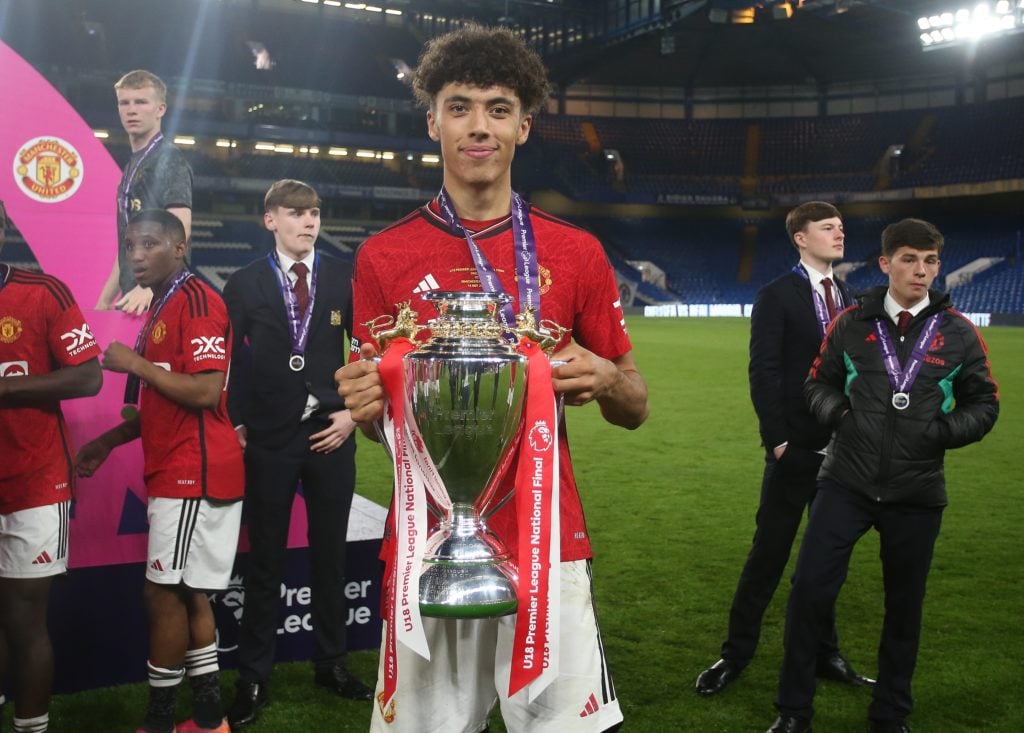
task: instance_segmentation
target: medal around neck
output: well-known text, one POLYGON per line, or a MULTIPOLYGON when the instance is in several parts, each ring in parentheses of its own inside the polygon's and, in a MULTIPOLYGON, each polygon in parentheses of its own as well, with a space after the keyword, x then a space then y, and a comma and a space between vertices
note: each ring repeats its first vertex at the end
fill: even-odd
POLYGON ((910 397, 908 393, 904 392, 894 392, 892 396, 892 406, 898 410, 904 410, 908 408, 910 404, 910 397))
MULTIPOLYGON (((439 315, 426 325, 432 335, 402 357, 406 419, 412 449, 428 457, 425 482, 428 509, 432 517, 424 549, 419 580, 419 612, 425 616, 444 618, 491 618, 516 612, 519 569, 506 544, 488 527, 488 519, 512 498, 513 487, 497 480, 507 472, 524 411, 527 358, 502 338, 506 331, 498 319, 499 310, 512 299, 502 293, 433 291, 422 297, 436 306, 439 315)), ((420 329, 408 303, 402 303, 397 318, 385 315, 367 324, 383 351, 397 338, 413 339, 420 329)), ((514 328, 516 338, 538 337, 539 345, 553 347, 552 333, 535 325, 531 315, 519 323, 532 329, 530 334, 514 328)), ((399 554, 406 552, 399 542, 399 554)))
POLYGON ((289 368, 295 372, 299 372, 303 370, 305 365, 304 355, 300 354, 292 354, 289 360, 289 368))

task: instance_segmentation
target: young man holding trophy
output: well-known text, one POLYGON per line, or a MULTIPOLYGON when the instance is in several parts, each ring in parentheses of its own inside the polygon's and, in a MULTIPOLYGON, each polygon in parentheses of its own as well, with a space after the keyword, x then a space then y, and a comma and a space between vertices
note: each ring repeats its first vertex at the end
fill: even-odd
MULTIPOLYGON (((518 611, 499 618, 479 618, 464 610, 436 613, 425 603, 414 548, 424 534, 402 501, 392 507, 381 556, 388 564, 385 586, 386 623, 371 731, 482 731, 496 701, 509 731, 606 731, 623 720, 605 660, 590 590, 590 547, 562 420, 531 420, 531 400, 546 390, 550 407, 557 396, 571 406, 596 401, 607 422, 634 430, 648 415, 646 386, 633 360, 612 268, 596 238, 527 204, 511 188, 511 165, 516 146, 526 142, 535 113, 549 93, 546 72, 538 56, 507 30, 470 26, 431 41, 421 58, 414 84, 417 100, 425 109, 429 136, 442 145, 444 185, 437 198, 365 242, 357 253, 353 283, 355 338, 359 359, 338 372, 339 390, 355 421, 369 434, 383 417, 385 435, 411 411, 409 432, 393 431, 397 473, 413 464, 433 488, 457 474, 448 459, 489 427, 481 409, 458 410, 445 424, 474 420, 448 452, 417 463, 416 456, 449 428, 430 433, 433 413, 403 399, 389 400, 389 350, 400 343, 410 353, 428 318, 433 342, 461 342, 465 325, 451 315, 475 309, 481 292, 498 293, 484 310, 496 311, 493 328, 522 337, 516 351, 529 357, 525 421, 499 457, 485 492, 508 497, 486 519, 487 530, 518 564, 518 611), (377 364, 378 335, 369 325, 383 315, 396 324, 389 334, 396 337, 377 364), (522 456, 536 456, 537 475, 524 481, 522 456), (551 511, 530 510, 523 494, 537 496, 551 511), (417 312, 406 321, 390 319, 398 304, 409 301, 403 313, 417 312), (546 339, 552 360, 533 358, 546 339), (550 538, 550 552, 539 551, 543 536, 550 538), (551 375, 539 386, 529 373, 551 375)), ((446 363, 444 377, 416 381, 405 395, 447 386, 461 399, 474 390, 460 361, 446 363)), ((492 405, 516 403, 520 396, 503 382, 492 405)), ((434 532, 425 543, 435 558, 443 555, 434 532)), ((520 368, 503 371, 514 383, 520 368)))

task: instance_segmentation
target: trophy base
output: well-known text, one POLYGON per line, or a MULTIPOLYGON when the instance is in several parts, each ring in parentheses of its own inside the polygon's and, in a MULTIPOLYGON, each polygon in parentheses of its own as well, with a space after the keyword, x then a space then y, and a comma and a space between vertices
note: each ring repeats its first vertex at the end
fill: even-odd
POLYGON ((472 619, 494 618, 515 613, 518 605, 515 590, 516 582, 499 565, 484 563, 434 563, 427 561, 420 579, 420 615, 437 618, 472 619))

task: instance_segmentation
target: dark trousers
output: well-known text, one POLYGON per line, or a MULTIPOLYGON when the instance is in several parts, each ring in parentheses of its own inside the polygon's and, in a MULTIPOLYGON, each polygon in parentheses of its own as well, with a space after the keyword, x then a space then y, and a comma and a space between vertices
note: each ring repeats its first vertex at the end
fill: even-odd
MULTIPOLYGON (((806 507, 815 494, 817 471, 822 459, 820 454, 795 446, 789 446, 781 461, 776 461, 770 453, 766 459, 753 542, 739 579, 730 610, 728 636, 722 646, 721 657, 745 666, 753 657, 759 641, 762 619, 788 563, 793 543, 806 507)), ((839 652, 833 610, 824 629, 818 653, 820 657, 827 658, 839 652)))
POLYGON ((239 636, 239 669, 242 682, 267 682, 272 670, 280 610, 280 592, 292 506, 298 483, 301 479, 307 511, 309 550, 311 565, 311 615, 315 644, 313 662, 319 667, 330 666, 343 660, 346 652, 346 609, 344 596, 346 535, 355 479, 354 436, 331 454, 311 452, 309 436, 325 427, 324 421, 311 419, 305 422, 287 446, 270 450, 250 441, 245 450, 247 484, 244 507, 250 544, 249 561, 244 583, 245 597, 239 636))
POLYGON ((868 715, 873 720, 900 720, 912 712, 911 678, 916 664, 926 581, 941 522, 942 507, 913 507, 878 503, 830 481, 821 480, 801 546, 788 605, 785 635, 785 654, 780 676, 776 706, 781 714, 804 718, 812 718, 815 687, 815 658, 817 640, 846 578, 851 554, 856 543, 872 526, 879 532, 885 603, 885 613, 879 650, 878 677, 868 715))

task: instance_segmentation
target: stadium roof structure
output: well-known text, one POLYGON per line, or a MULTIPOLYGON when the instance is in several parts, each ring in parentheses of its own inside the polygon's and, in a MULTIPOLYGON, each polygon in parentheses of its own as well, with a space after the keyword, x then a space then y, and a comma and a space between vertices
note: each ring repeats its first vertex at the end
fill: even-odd
POLYGON ((857 81, 962 74, 969 78, 993 63, 1024 59, 1024 45, 1019 37, 996 39, 923 53, 917 19, 935 12, 938 7, 975 7, 977 0, 780 0, 645 0, 598 2, 581 0, 428 0, 408 4, 410 11, 473 19, 488 24, 501 24, 550 35, 577 24, 604 29, 579 42, 544 52, 554 80, 562 84, 580 83, 637 86, 696 87, 832 84, 857 81))

